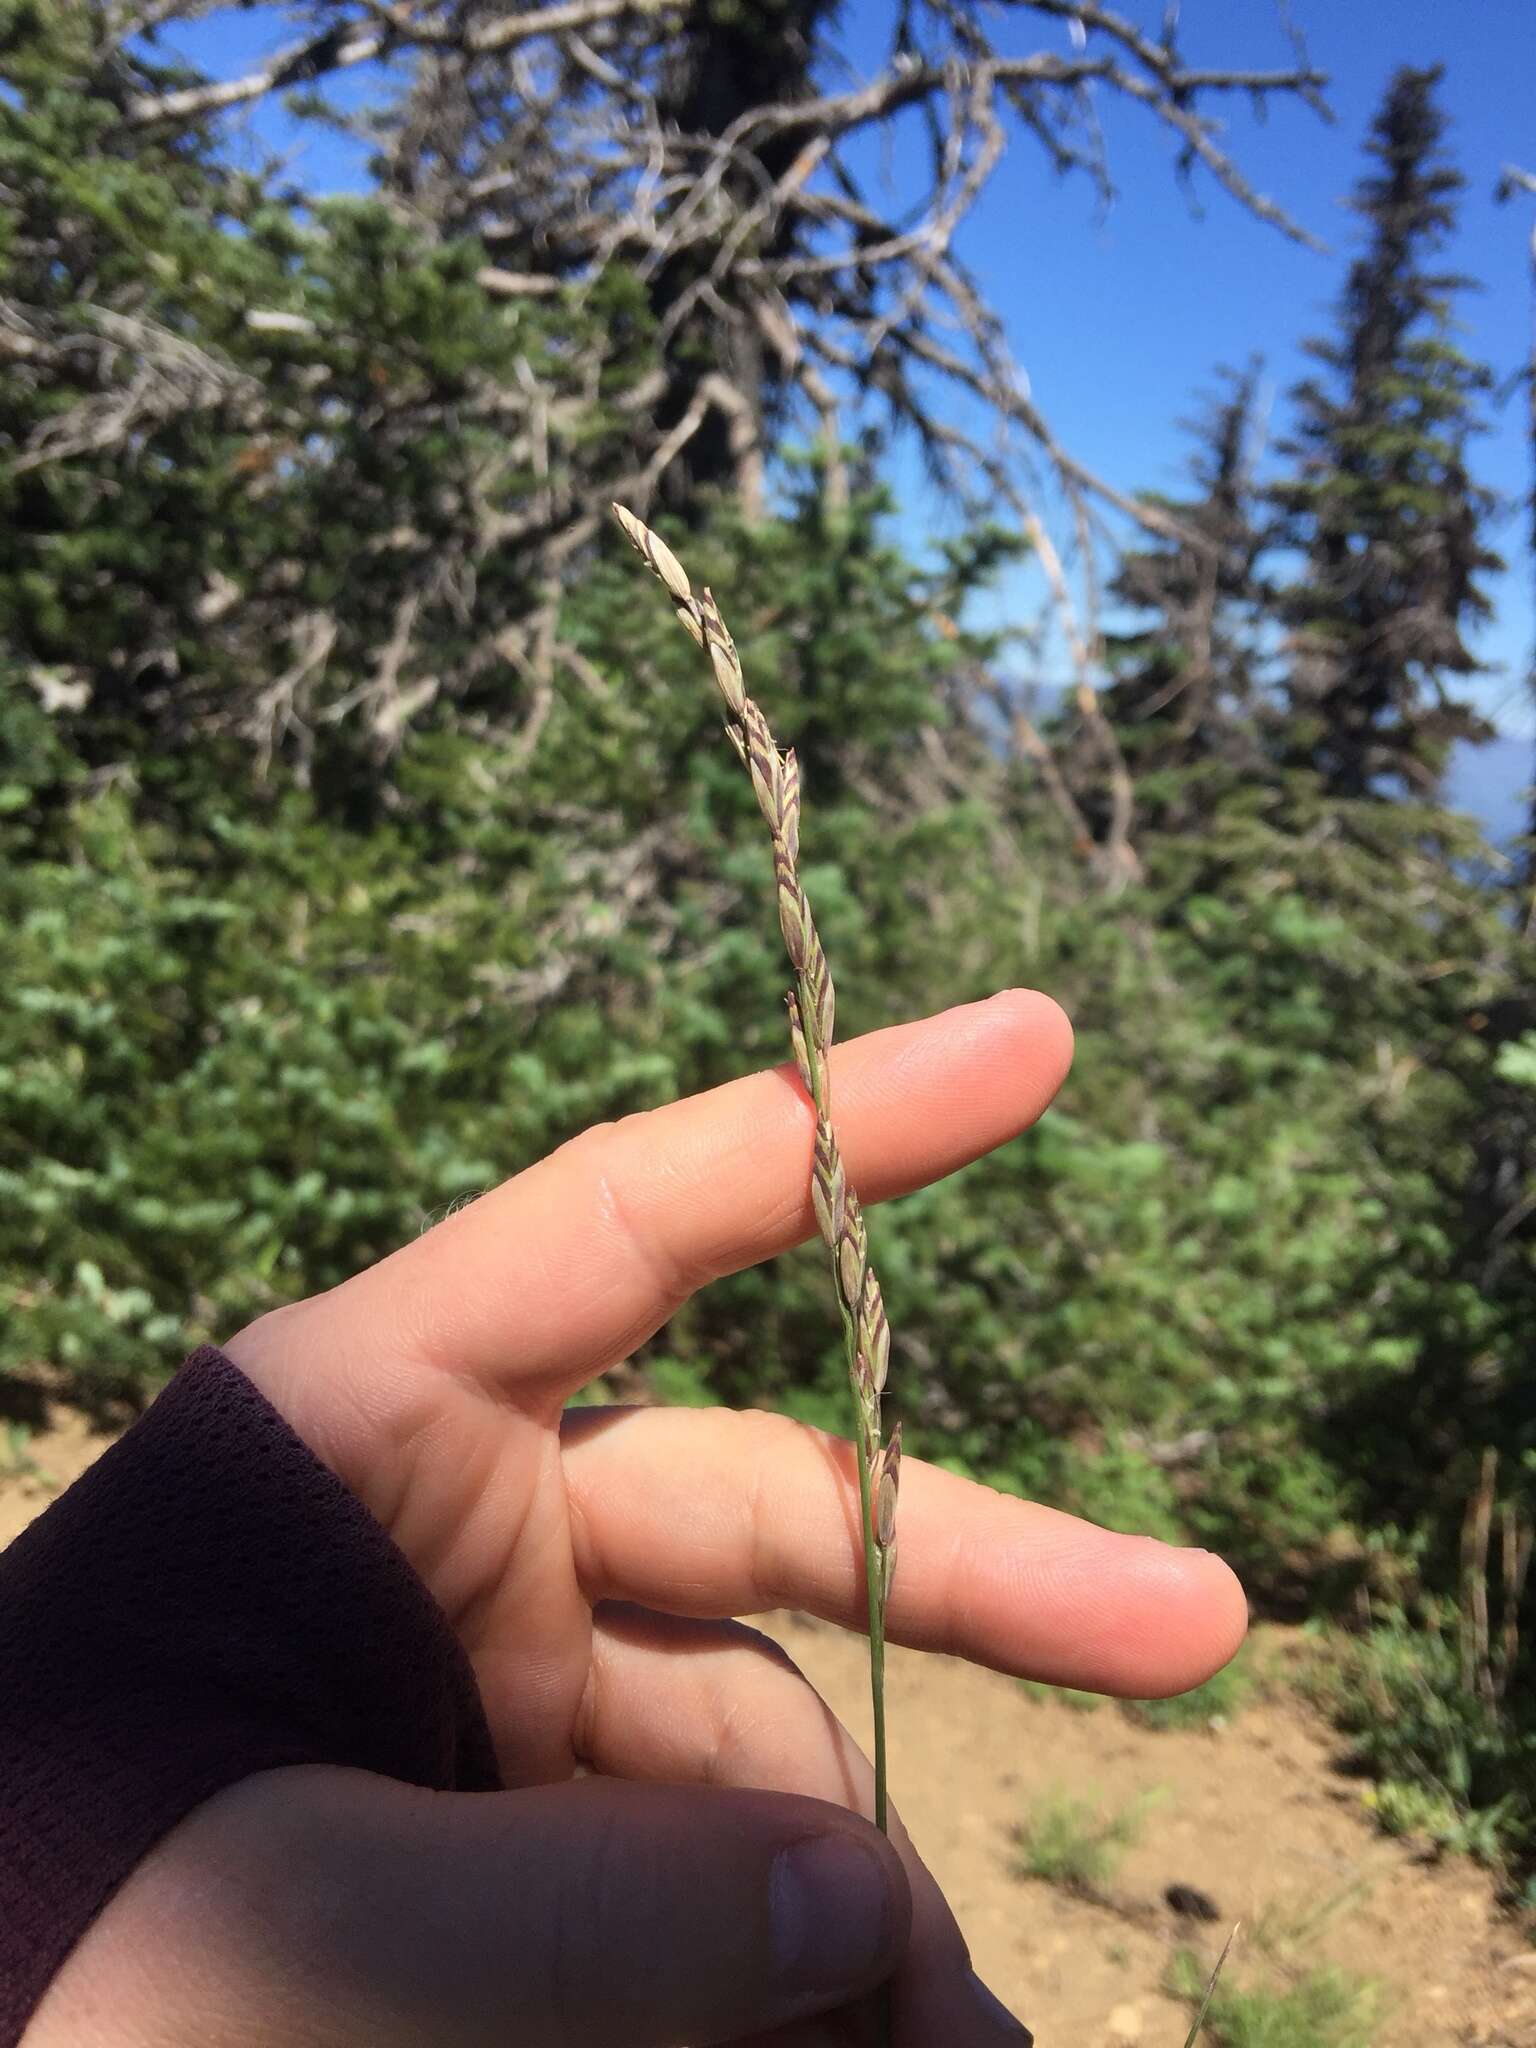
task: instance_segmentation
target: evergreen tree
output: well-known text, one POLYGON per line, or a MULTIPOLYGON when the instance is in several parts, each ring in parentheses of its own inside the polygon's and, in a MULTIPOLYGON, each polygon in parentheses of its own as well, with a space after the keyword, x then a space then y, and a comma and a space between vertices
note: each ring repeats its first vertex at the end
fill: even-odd
MULTIPOLYGON (((1528 531, 1532 554, 1532 565, 1536 567, 1536 319, 1534 317, 1529 352, 1521 376, 1525 393, 1529 444, 1532 464, 1530 492, 1527 499, 1528 531)), ((1533 773, 1532 803, 1528 826, 1528 840, 1522 863, 1521 882, 1525 893, 1522 917, 1528 931, 1536 933, 1536 773, 1533 773)), ((1515 165, 1506 165, 1496 194, 1504 202, 1518 196, 1536 196, 1536 175, 1515 165)), ((1532 227, 1530 243, 1530 279, 1534 306, 1536 310, 1536 226, 1532 227)), ((1527 678, 1533 706, 1536 706, 1536 647, 1532 647, 1527 678)))
POLYGON ((1477 671, 1464 632, 1490 609, 1478 577, 1499 564, 1481 536, 1492 499, 1470 477, 1466 453, 1489 372, 1469 358, 1454 339, 1453 302, 1465 281, 1432 267, 1452 232, 1462 179, 1442 150, 1446 122, 1435 101, 1441 70, 1402 68, 1392 81, 1366 147, 1376 166, 1359 183, 1351 205, 1367 225, 1368 245, 1352 266, 1341 303, 1337 338, 1308 344, 1322 371, 1296 388, 1299 428, 1286 450, 1298 467, 1276 491, 1287 539, 1304 555, 1304 573, 1282 598, 1293 636, 1289 690, 1293 753, 1318 771, 1332 794, 1359 798, 1389 778, 1420 795, 1436 788, 1452 741, 1488 736, 1482 720, 1447 693, 1447 679, 1477 671))
POLYGON ((279 754, 347 801, 370 795, 405 726, 468 719, 526 731, 545 717, 553 657, 530 623, 548 599, 517 540, 540 517, 565 434, 620 470, 629 441, 624 399, 650 363, 624 280, 606 279, 584 306, 486 295, 479 244, 427 235, 370 195, 304 203, 259 172, 232 168, 205 127, 133 125, 122 108, 169 76, 146 59, 103 59, 89 14, 49 0, 13 23, 6 48, 11 94, 0 106, 0 648, 0 754, 38 791, 70 752, 92 772, 133 772, 158 793, 195 764, 189 747, 229 737, 268 769, 279 754), (506 394, 526 372, 565 410, 536 448, 508 430, 506 394), (606 370, 601 392, 586 365, 600 353, 606 370))
MULTIPOLYGON (((1461 1269, 1486 1308, 1492 1329, 1472 1382, 1452 1381, 1464 1439, 1478 1448, 1491 1444, 1528 1456, 1536 1440, 1536 1371, 1528 1335, 1536 1315, 1536 964, 1529 939, 1536 935, 1536 818, 1533 812, 1526 841, 1510 871, 1505 901, 1506 935, 1492 998, 1474 1018, 1484 1056, 1472 1136, 1474 1156, 1466 1187, 1461 1235, 1461 1269)), ((1536 341, 1524 371, 1533 464, 1536 460, 1536 341)), ((1536 178, 1511 166, 1505 172, 1499 196, 1536 192, 1536 178)), ((1527 508, 1536 542, 1536 475, 1527 508)), ((1532 237, 1532 279, 1536 285, 1536 241, 1532 237)), ((1536 692, 1535 657, 1527 680, 1536 692)), ((1536 1471, 1527 1471, 1528 1491, 1536 1471)), ((1527 1680, 1536 1683, 1536 1665, 1527 1680)))
POLYGON ((1206 770, 1219 765, 1251 772, 1261 763, 1253 717, 1259 700, 1262 661, 1255 627, 1264 596, 1257 569, 1265 542, 1256 514, 1254 416, 1258 371, 1255 364, 1242 373, 1223 372, 1223 387, 1189 429, 1197 439, 1188 467, 1198 495, 1186 500, 1148 493, 1144 501, 1173 517, 1186 535, 1123 554, 1108 594, 1142 620, 1106 640, 1108 662, 1115 679, 1103 699, 1137 786, 1138 808, 1146 823, 1175 829, 1190 822, 1206 770))

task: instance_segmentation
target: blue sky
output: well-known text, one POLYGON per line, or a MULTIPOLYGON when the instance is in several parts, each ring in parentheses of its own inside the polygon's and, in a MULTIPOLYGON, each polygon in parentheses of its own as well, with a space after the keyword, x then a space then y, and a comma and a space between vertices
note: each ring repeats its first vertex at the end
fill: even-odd
MULTIPOLYGON (((1323 255, 1296 245, 1253 218, 1201 173, 1189 197, 1175 178, 1173 143, 1145 113, 1106 97, 1101 100, 1107 151, 1119 194, 1107 212, 1084 181, 1063 184, 1029 142, 1013 143, 960 244, 1004 317, 1033 396, 1068 449, 1121 489, 1179 488, 1186 448, 1178 426, 1218 365, 1264 356, 1274 432, 1284 432, 1287 390, 1304 368, 1299 343, 1325 329, 1353 247, 1354 219, 1340 204, 1362 168, 1362 141, 1390 74, 1401 63, 1444 63, 1450 147, 1468 180, 1450 265, 1482 283, 1459 304, 1466 347, 1506 381, 1526 358, 1533 324, 1528 249, 1536 201, 1494 203, 1500 164, 1513 159, 1536 168, 1536 4, 1515 0, 1293 0, 1292 17, 1305 34, 1313 61, 1330 75, 1331 126, 1300 104, 1276 101, 1261 119, 1242 96, 1229 103, 1227 145, 1252 182, 1330 246, 1323 255)), ((1511 566, 1492 586, 1497 616, 1476 643, 1495 671, 1468 688, 1509 732, 1536 730, 1523 683, 1534 635, 1531 564, 1518 502, 1532 487, 1521 395, 1488 407, 1489 431, 1473 451, 1478 476, 1512 505, 1495 538, 1511 566)), ((1291 58, 1279 13, 1260 0, 1184 0, 1184 49, 1195 63, 1285 66, 1291 58)), ((846 39, 859 56, 872 49, 887 12, 878 0, 855 0, 846 39)), ((1130 10, 1155 25, 1161 7, 1130 10)))
MULTIPOLYGON (((1068 448, 1122 489, 1178 488, 1185 450, 1178 426, 1218 365, 1265 356, 1274 430, 1285 430, 1286 392, 1302 367, 1299 342, 1325 328, 1352 249, 1353 222, 1340 203, 1361 169, 1361 141, 1394 67, 1443 62, 1451 147, 1469 181, 1451 263, 1481 283, 1460 304, 1467 348, 1504 379, 1516 372, 1530 345, 1532 313, 1528 250, 1536 200, 1496 205, 1493 190, 1504 161, 1536 162, 1536 3, 1520 0, 1291 0, 1290 13, 1329 79, 1334 125, 1282 100, 1260 119, 1243 96, 1230 101, 1228 145, 1250 179, 1330 245, 1323 255, 1285 241, 1198 174, 1192 199, 1175 179, 1173 141, 1145 114, 1106 95, 1101 110, 1117 198, 1106 212, 1085 180, 1061 182, 1030 141, 1014 140, 961 243, 1003 315, 1035 398, 1068 448)), ((1511 565, 1493 587, 1497 616, 1476 644, 1493 671, 1468 688, 1508 733, 1536 730, 1523 681, 1533 642, 1532 571, 1517 503, 1531 486, 1519 397, 1489 407, 1490 430, 1475 450, 1477 473, 1512 506, 1496 537, 1511 565)), ((1266 0, 1183 0, 1181 38, 1194 63, 1282 66, 1293 61, 1281 11, 1266 0)), ((291 35, 279 10, 254 7, 176 31, 175 43, 211 72, 227 76, 291 35)), ((295 176, 319 190, 358 182, 358 159, 314 127, 296 133, 275 107, 248 120, 254 142, 291 147, 295 176)), ((892 0, 848 0, 840 41, 856 65, 873 63, 887 35, 892 0)), ((898 465, 914 527, 939 519, 907 461, 898 465)), ((1068 38, 1067 26, 1029 17, 1030 47, 1068 38)), ((376 82, 356 73, 339 81, 333 96, 344 102, 368 96, 376 82)), ((1127 0, 1127 12, 1155 29, 1162 0, 1127 0)))

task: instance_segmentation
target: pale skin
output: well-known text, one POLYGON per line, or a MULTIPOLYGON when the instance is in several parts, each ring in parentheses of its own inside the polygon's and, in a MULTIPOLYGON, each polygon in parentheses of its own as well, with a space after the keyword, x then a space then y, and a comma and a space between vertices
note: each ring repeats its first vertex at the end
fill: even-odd
MULTIPOLYGON (((266 1316, 226 1344, 228 1353, 383 1523, 442 1606, 473 1661, 508 1791, 435 1795, 339 1768, 272 1771, 231 1788, 188 1817, 135 1872, 77 1948, 26 2031, 30 2048, 627 2048, 701 2048, 716 2041, 807 2048, 864 2038, 847 2008, 892 1971, 895 2048, 976 2048, 1021 2037, 973 1976, 956 1922, 899 1827, 891 1847, 868 1824, 870 1772, 852 1740, 786 1658, 738 1618, 788 1606, 858 1629, 864 1602, 851 1451, 779 1417, 718 1411, 563 1411, 572 1392, 627 1355, 701 1285, 816 1235, 808 1187, 814 1116, 791 1066, 588 1132, 342 1287, 266 1316), (783 1857, 810 1844, 827 1851, 816 1868, 783 1857)), ((1196 1685, 1232 1655, 1246 1627, 1242 1591, 1216 1557, 1108 1533, 924 1466, 904 1462, 890 1638, 1025 1677, 1138 1697, 1196 1685)), ((1070 1064, 1071 1028, 1045 996, 1015 991, 836 1048, 833 1101, 850 1178, 869 1204, 933 1180, 1014 1137, 1045 1109, 1070 1064)))

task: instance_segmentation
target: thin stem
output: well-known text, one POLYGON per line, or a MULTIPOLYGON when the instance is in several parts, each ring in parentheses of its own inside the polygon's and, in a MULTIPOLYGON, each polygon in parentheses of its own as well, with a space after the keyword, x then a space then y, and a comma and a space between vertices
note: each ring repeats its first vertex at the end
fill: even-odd
POLYGON ((870 1678, 873 1721, 874 1815, 876 1827, 888 1833, 886 1734, 884 1703, 884 1621, 879 1562, 874 1536, 869 1460, 862 1434, 855 1434, 858 1460, 870 1653, 870 1678))
MULTIPOLYGON (((887 1746, 884 1701, 884 1590, 881 1562, 875 1536, 872 1478, 863 1409, 855 1391, 853 1395, 853 1432, 858 1466, 867 1621, 870 1650, 870 1683, 872 1710, 875 1825, 883 1832, 888 1832, 887 1746)), ((813 1040, 805 1048, 813 1101, 820 1116, 830 1116, 830 1092, 825 1061, 813 1040)), ((835 1251, 832 1256, 834 1287, 842 1317, 850 1389, 857 1386, 857 1331, 839 1292, 835 1251)), ((813 1008, 814 996, 802 974, 796 978, 802 1010, 813 1008)))
POLYGON ((1236 1923, 1230 1931, 1205 1988, 1202 2000, 1184 2044, 1184 2048, 1196 2048, 1208 2015, 1224 1968, 1242 1923, 1236 1923))

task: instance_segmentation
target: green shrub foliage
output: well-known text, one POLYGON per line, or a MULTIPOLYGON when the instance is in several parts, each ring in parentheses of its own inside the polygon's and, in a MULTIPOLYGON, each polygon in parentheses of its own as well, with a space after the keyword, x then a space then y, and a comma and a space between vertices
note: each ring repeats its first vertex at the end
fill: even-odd
MULTIPOLYGON (((723 517, 690 544, 705 576, 730 591, 755 689, 806 765, 808 883, 839 961, 844 1029, 858 1032, 1018 982, 1051 989, 1075 1017, 1079 1062, 1060 1104, 1035 1132, 880 1218, 898 1347, 892 1387, 929 1452, 1147 1530, 1200 1533, 1278 1579, 1400 1484, 1423 1493, 1406 1427, 1470 1432, 1466 1403, 1514 1406, 1517 1357, 1461 1270, 1457 1188, 1486 1057, 1470 1021, 1502 933, 1496 907, 1454 871, 1452 821, 1237 787, 1199 835, 1154 848, 1145 885, 1109 905, 1040 810, 955 725, 947 685, 973 646, 938 634, 974 564, 922 579, 880 537, 875 501, 832 523, 808 487, 797 509, 747 537, 723 517), (938 790, 919 774, 926 731, 967 771, 938 790), (1441 1379, 1423 1384, 1427 1332, 1441 1379), (1440 1386, 1453 1353, 1468 1385, 1440 1386)), ((383 792, 360 784, 348 802, 279 774, 259 783, 231 741, 88 769, 26 686, 8 692, 3 908, 10 968, 0 1041, 0 1161, 8 1300, 0 1358, 133 1382, 166 1370, 183 1344, 341 1276, 586 1125, 780 1060, 780 967, 762 911, 765 876, 740 786, 664 608, 636 604, 627 562, 603 560, 568 598, 562 628, 583 655, 532 747, 441 720, 400 749, 383 792)), ((714 1395, 835 1419, 841 1383, 812 1251, 713 1290, 665 1333, 666 1358, 714 1395)))

